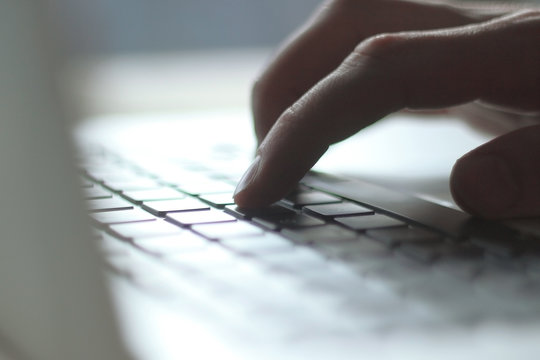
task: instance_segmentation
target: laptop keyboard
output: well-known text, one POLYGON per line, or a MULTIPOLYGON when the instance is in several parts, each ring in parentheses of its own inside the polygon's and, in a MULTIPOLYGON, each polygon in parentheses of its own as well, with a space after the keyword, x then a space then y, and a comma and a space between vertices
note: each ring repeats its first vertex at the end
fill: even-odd
POLYGON ((82 161, 81 182, 90 217, 95 225, 95 238, 106 255, 106 266, 113 275, 157 296, 173 300, 180 292, 227 318, 237 326, 245 326, 257 318, 257 326, 268 326, 278 336, 294 337, 307 331, 314 336, 317 332, 394 331, 402 326, 472 327, 509 319, 521 323, 536 321, 540 310, 540 248, 535 238, 514 234, 515 238, 476 236, 454 237, 444 231, 393 215, 367 203, 351 200, 301 184, 293 194, 265 209, 249 210, 236 207, 232 199, 236 180, 227 174, 216 173, 197 164, 175 170, 175 175, 160 176, 112 154, 100 153, 82 161))

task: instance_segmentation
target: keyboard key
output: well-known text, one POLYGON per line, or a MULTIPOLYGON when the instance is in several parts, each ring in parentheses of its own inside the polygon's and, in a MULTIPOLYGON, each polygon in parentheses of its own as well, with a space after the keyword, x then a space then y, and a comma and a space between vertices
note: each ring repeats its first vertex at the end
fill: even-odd
POLYGON ((327 243, 352 240, 356 239, 358 235, 356 233, 336 225, 330 225, 322 227, 314 227, 294 229, 286 229, 282 230, 282 234, 286 237, 297 243, 309 244, 320 243, 327 243))
POLYGON ((232 193, 219 193, 217 194, 204 194, 199 196, 200 199, 210 204, 215 207, 221 208, 227 205, 233 205, 234 203, 233 196, 232 198, 232 193))
POLYGON ((155 221, 111 225, 110 228, 113 233, 125 239, 135 239, 147 237, 155 237, 172 235, 181 233, 187 231, 165 221, 161 220, 157 220, 155 221))
POLYGON ((361 215, 374 214, 373 210, 364 207, 354 203, 350 202, 345 202, 341 203, 329 204, 313 205, 307 206, 303 209, 321 216, 328 217, 348 216, 353 215, 361 215))
POLYGON ((134 244, 144 250, 157 255, 169 255, 182 252, 191 251, 204 251, 209 244, 208 240, 206 240, 188 230, 176 234, 158 237, 137 238, 133 240, 134 244))
POLYGON ((187 196, 176 190, 171 188, 164 187, 150 190, 126 191, 121 195, 130 201, 137 203, 141 203, 145 201, 167 200, 178 199, 182 199, 187 196))
POLYGON ((293 272, 302 271, 311 271, 324 269, 328 264, 325 258, 313 250, 306 248, 293 248, 295 249, 292 251, 272 253, 265 256, 259 256, 257 259, 275 269, 284 270, 293 272))
POLYGON ((302 207, 308 205, 323 204, 338 203, 342 200, 332 195, 317 191, 302 191, 300 192, 295 192, 282 200, 285 204, 296 207, 302 207))
POLYGON ((187 197, 188 198, 177 200, 169 200, 155 201, 143 202, 142 207, 146 210, 157 216, 163 216, 170 212, 190 211, 203 210, 207 210, 211 208, 208 205, 195 198, 187 197))
POLYGON ((135 209, 115 211, 103 212, 99 212, 90 214, 93 219, 100 224, 105 225, 124 223, 144 221, 151 221, 156 220, 156 217, 149 213, 145 211, 135 208, 135 209))
POLYGON ((484 258, 484 254, 481 248, 468 244, 444 242, 440 241, 412 242, 402 243, 398 249, 398 251, 411 259, 426 263, 430 263, 437 259, 449 260, 448 259, 467 261, 474 260, 480 260, 484 258))
POLYGON ((84 188, 83 192, 84 198, 89 200, 94 199, 99 199, 110 198, 112 197, 112 193, 100 187, 93 186, 93 187, 84 188))
POLYGON ((226 206, 225 211, 230 214, 238 218, 245 219, 250 219, 256 217, 260 217, 283 216, 289 214, 295 214, 295 211, 284 207, 277 204, 273 204, 267 207, 263 208, 250 209, 242 208, 235 205, 230 206, 226 206))
POLYGON ((436 264, 435 269, 445 272, 460 279, 471 280, 478 276, 480 272, 483 263, 484 253, 481 248, 474 246, 463 244, 465 245, 460 245, 449 254, 445 253, 441 255, 436 264))
POLYGON ((277 230, 283 228, 298 228, 316 226, 324 225, 326 223, 321 220, 302 213, 293 213, 295 212, 281 215, 273 216, 255 217, 251 220, 256 223, 262 226, 271 230, 277 230))
POLYGON ((235 189, 235 186, 226 182, 222 181, 215 180, 211 180, 204 178, 202 178, 195 181, 187 183, 181 183, 177 184, 178 188, 182 191, 192 195, 210 194, 223 193, 233 193, 235 189))
POLYGON ((136 174, 129 170, 119 168, 115 166, 105 166, 101 165, 96 167, 87 167, 86 170, 87 174, 94 179, 101 182, 110 181, 128 181, 139 178, 136 174))
POLYGON ((500 223, 475 218, 467 223, 464 229, 471 243, 483 248, 488 252, 497 256, 506 257, 515 257, 520 251, 521 243, 519 235, 517 230, 509 228, 500 223))
POLYGON ((210 269, 223 267, 224 268, 234 265, 236 258, 232 252, 220 246, 211 244, 202 251, 196 251, 172 253, 169 254, 165 257, 171 264, 189 268, 206 272, 210 269))
POLYGON ((123 199, 116 197, 111 198, 86 200, 86 204, 89 211, 94 212, 112 211, 133 209, 133 205, 127 201, 123 199))
POLYGON ((499 256, 512 257, 516 255, 518 251, 515 245, 511 243, 510 239, 484 238, 482 237, 473 237, 470 241, 474 244, 480 247, 485 249, 487 251, 499 256))
POLYGON ((400 291, 407 287, 412 283, 416 283, 428 280, 431 276, 427 270, 426 272, 426 267, 406 259, 401 259, 398 257, 394 257, 389 261, 380 261, 377 265, 373 264, 370 267, 357 269, 368 279, 378 281, 382 280, 397 286, 396 286, 395 290, 400 291))
POLYGON ((331 258, 336 258, 346 263, 349 267, 358 272, 363 273, 376 266, 380 266, 385 261, 393 261, 394 259, 389 248, 378 242, 364 236, 360 236, 357 240, 343 242, 324 244, 316 244, 315 249, 331 258))
POLYGON ((359 181, 319 181, 316 176, 312 181, 308 177, 303 180, 306 184, 315 186, 321 189, 358 202, 369 204, 371 207, 387 211, 421 224, 438 229, 446 234, 455 238, 459 238, 463 237, 463 227, 470 220, 471 216, 459 211, 426 201, 383 187, 359 181))
POLYGON ((366 265, 366 262, 372 263, 379 262, 383 258, 389 258, 392 253, 387 247, 380 243, 364 236, 359 236, 358 238, 352 241, 329 243, 321 243, 315 245, 315 249, 320 252, 331 258, 338 258, 347 262, 366 265))
POLYGON ((275 234, 267 233, 256 236, 252 236, 223 239, 219 241, 225 246, 239 252, 253 254, 253 255, 262 254, 279 251, 289 251, 293 249, 293 245, 287 240, 275 234))
POLYGON ((174 223, 182 225, 207 224, 214 223, 230 222, 237 221, 236 218, 222 211, 214 209, 208 209, 210 210, 196 211, 185 212, 169 213, 166 217, 166 219, 174 223))
POLYGON ((463 260, 479 260, 485 257, 483 249, 479 247, 469 243, 459 243, 453 245, 452 251, 443 253, 444 258, 447 258, 463 260))
POLYGON ((209 239, 215 240, 222 239, 239 237, 254 236, 261 235, 264 233, 262 229, 246 222, 236 221, 238 222, 231 222, 215 224, 196 225, 192 226, 192 230, 200 234, 209 239))
POLYGON ((345 217, 341 218, 337 218, 336 221, 352 229, 359 231, 367 230, 371 229, 391 227, 402 226, 407 225, 401 221, 397 220, 381 214, 376 214, 374 215, 368 215, 345 217))
POLYGON ((389 246, 396 246, 402 243, 435 242, 442 240, 442 236, 436 233, 423 229, 403 227, 398 227, 396 228, 390 228, 369 230, 365 233, 370 237, 383 242, 389 246))
POLYGON ((445 253, 451 252, 453 248, 451 245, 437 242, 429 242, 425 243, 419 242, 421 243, 406 243, 401 245, 397 250, 400 253, 411 259, 427 264, 431 263, 445 253))
POLYGON ((107 187, 117 192, 130 191, 147 190, 160 188, 162 186, 154 180, 147 178, 139 178, 137 179, 133 179, 115 180, 105 181, 104 184, 107 187))

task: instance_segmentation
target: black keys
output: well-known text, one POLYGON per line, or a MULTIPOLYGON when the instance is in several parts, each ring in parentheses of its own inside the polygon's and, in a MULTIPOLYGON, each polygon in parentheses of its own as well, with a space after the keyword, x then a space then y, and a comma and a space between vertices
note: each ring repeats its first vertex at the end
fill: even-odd
POLYGON ((245 219, 250 219, 256 217, 286 216, 288 214, 294 214, 294 211, 286 208, 277 204, 274 204, 264 208, 251 209, 241 208, 235 205, 226 206, 225 211, 230 214, 238 218, 245 219))
POLYGON ((470 244, 465 244, 446 241, 424 241, 402 243, 397 250, 400 253, 412 259, 425 263, 430 263, 438 259, 442 259, 446 264, 447 267, 452 262, 456 265, 474 262, 479 263, 484 257, 484 253, 482 249, 470 244))
POLYGON ((446 252, 450 252, 452 248, 450 245, 442 243, 406 243, 399 247, 398 251, 411 259, 419 261, 423 263, 431 263, 442 254, 446 252))
POLYGON ((294 228, 324 225, 324 221, 300 212, 286 208, 278 204, 274 204, 268 207, 256 209, 245 209, 234 206, 227 206, 225 211, 238 218, 245 219, 250 219, 255 223, 270 230, 278 230, 282 228, 294 228))
POLYGON ((512 243, 511 239, 486 238, 478 237, 474 237, 473 237, 470 242, 498 256, 508 257, 512 257, 516 255, 518 251, 517 247, 512 243))
POLYGON ((254 217, 252 221, 258 224, 271 230, 278 230, 282 228, 297 228, 315 226, 323 225, 326 223, 319 219, 310 216, 305 214, 292 212, 293 213, 288 213, 271 216, 254 217))

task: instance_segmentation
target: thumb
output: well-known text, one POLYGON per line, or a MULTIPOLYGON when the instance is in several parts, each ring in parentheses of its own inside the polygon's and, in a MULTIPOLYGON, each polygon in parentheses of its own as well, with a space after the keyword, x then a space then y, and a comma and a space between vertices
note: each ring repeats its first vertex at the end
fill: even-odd
POLYGON ((534 125, 511 132, 497 138, 473 150, 465 155, 456 162, 451 175, 450 184, 453 196, 458 205, 472 214, 488 218, 504 218, 540 216, 540 125, 534 125))

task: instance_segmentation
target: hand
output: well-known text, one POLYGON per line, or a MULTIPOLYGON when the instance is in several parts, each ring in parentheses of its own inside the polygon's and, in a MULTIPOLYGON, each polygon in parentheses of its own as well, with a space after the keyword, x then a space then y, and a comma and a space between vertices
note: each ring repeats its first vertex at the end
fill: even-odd
MULTIPOLYGON (((509 118, 540 119, 540 11, 506 6, 458 5, 391 0, 335 0, 325 2, 312 19, 286 43, 255 84, 252 100, 256 134, 260 143, 255 160, 237 186, 235 200, 239 206, 256 207, 268 205, 286 195, 332 144, 344 139, 390 113, 404 109, 437 109, 470 103, 476 108, 485 107, 510 114, 509 118)), ((540 215, 540 124, 505 134, 468 153, 456 162, 451 177, 451 189, 455 199, 462 208, 474 214, 492 218, 540 215)))

